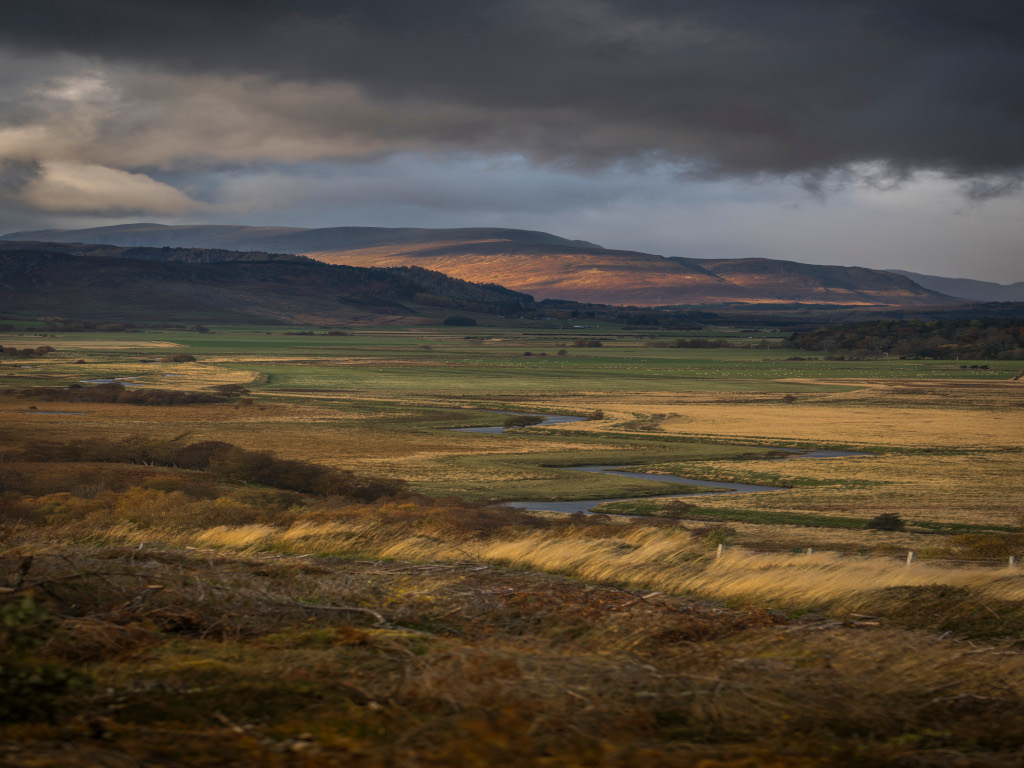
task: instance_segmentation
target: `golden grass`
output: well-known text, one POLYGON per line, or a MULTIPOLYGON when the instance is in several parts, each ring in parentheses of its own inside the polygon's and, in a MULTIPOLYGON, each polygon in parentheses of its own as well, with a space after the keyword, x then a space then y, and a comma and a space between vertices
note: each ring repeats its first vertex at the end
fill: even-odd
POLYGON ((264 525, 220 526, 196 532, 162 535, 124 525, 111 528, 103 537, 135 545, 163 541, 188 546, 255 551, 270 550, 292 554, 344 556, 423 562, 483 562, 568 575, 592 583, 615 584, 631 588, 804 608, 822 607, 839 614, 858 608, 870 594, 892 587, 938 586, 967 589, 983 597, 1009 601, 1024 601, 1024 581, 1019 570, 993 567, 945 567, 920 561, 908 568, 902 558, 843 556, 833 553, 798 554, 758 553, 731 547, 720 557, 684 532, 642 528, 610 538, 593 539, 582 535, 542 532, 486 541, 465 541, 425 535, 407 535, 363 521, 323 523, 302 522, 286 528, 264 525))
MULTIPOLYGON (((92 674, 92 688, 62 699, 59 723, 4 723, 4 764, 17 768, 51 765, 84 768, 100 765, 218 765, 394 768, 508 766, 631 768, 638 766, 846 768, 853 754, 863 765, 1016 766, 1024 727, 1024 655, 1007 644, 980 646, 928 633, 820 620, 795 620, 759 609, 729 608, 661 595, 641 595, 511 569, 344 561, 269 555, 107 547, 67 549, 37 558, 30 576, 48 585, 45 601, 61 616, 60 629, 43 648, 50 662, 92 674)), ((7 553, 4 564, 16 568, 23 553, 7 553)))
MULTIPOLYGON (((710 402, 666 402, 666 398, 630 400, 599 398, 587 401, 594 407, 603 409, 610 418, 604 421, 566 425, 567 430, 603 431, 620 422, 634 419, 633 413, 676 413, 658 424, 665 433, 715 439, 737 439, 745 442, 770 441, 784 444, 797 441, 837 445, 910 447, 999 448, 1019 447, 1021 438, 1019 409, 984 409, 949 406, 895 407, 877 405, 852 405, 821 400, 792 404, 779 403, 776 395, 766 402, 733 404, 710 402)), ((1024 405, 1024 387, 1019 401, 1024 405)))

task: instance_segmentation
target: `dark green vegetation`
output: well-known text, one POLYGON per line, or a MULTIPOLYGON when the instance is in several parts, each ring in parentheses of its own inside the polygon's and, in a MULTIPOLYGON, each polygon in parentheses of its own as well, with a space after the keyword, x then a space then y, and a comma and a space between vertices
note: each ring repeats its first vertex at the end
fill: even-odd
POLYGON ((981 319, 959 318, 942 321, 911 320, 907 321, 884 320, 854 324, 843 324, 820 328, 814 331, 793 333, 787 343, 797 349, 819 351, 854 357, 890 355, 910 358, 953 359, 977 359, 1024 360, 1024 321, 1020 316, 1013 318, 989 318, 981 319))
POLYGON ((199 257, 189 250, 155 249, 144 259, 138 257, 138 249, 120 249, 134 255, 109 256, 105 247, 96 254, 67 253, 75 247, 40 245, 31 248, 0 250, 0 294, 5 312, 24 316, 53 315, 53 307, 60 307, 62 316, 92 320, 147 321, 200 317, 206 322, 229 319, 279 322, 304 318, 324 322, 383 316, 435 316, 441 311, 459 310, 495 314, 517 312, 531 305, 533 298, 498 286, 473 284, 421 269, 374 269, 326 265, 299 257, 256 258, 242 261, 234 251, 203 251, 199 257))
POLYGON ((92 462, 171 467, 205 471, 220 479, 242 483, 252 483, 279 489, 369 502, 406 492, 406 484, 400 481, 359 475, 306 462, 280 459, 269 452, 248 450, 220 441, 206 441, 187 444, 180 440, 162 441, 134 437, 116 441, 96 438, 65 443, 30 443, 15 459, 32 462, 92 462))
MULTIPOLYGON (((725 522, 853 530, 907 531, 906 524, 893 528, 887 514, 871 518, 833 515, 816 515, 812 513, 780 510, 757 510, 721 507, 704 507, 694 504, 681 516, 688 521, 725 522), (884 515, 887 520, 880 525, 874 522, 884 515)), ((955 557, 964 561, 1024 555, 1024 540, 1015 535, 1020 528, 1006 526, 962 523, 939 523, 919 521, 912 526, 912 532, 942 535, 957 534, 971 536, 992 537, 978 540, 978 546, 971 546, 972 539, 958 540, 953 548, 943 547, 930 553, 937 557, 955 557)), ((604 504, 597 508, 597 512, 607 514, 656 517, 672 519, 678 518, 671 504, 652 500, 632 500, 604 504)), ((867 551, 865 542, 839 548, 867 551)), ((706 487, 691 486, 693 492, 705 493, 714 490, 706 487)))
POLYGON ((130 389, 118 382, 109 382, 87 387, 77 384, 73 384, 66 388, 44 387, 35 387, 7 390, 4 394, 46 403, 53 402, 80 403, 116 403, 130 405, 146 405, 161 406, 224 403, 229 401, 229 397, 220 394, 139 388, 130 389))
POLYGON ((42 357, 54 351, 53 347, 46 345, 42 345, 34 348, 28 347, 20 349, 11 345, 5 346, 0 345, 0 354, 6 357, 13 358, 23 358, 42 357))

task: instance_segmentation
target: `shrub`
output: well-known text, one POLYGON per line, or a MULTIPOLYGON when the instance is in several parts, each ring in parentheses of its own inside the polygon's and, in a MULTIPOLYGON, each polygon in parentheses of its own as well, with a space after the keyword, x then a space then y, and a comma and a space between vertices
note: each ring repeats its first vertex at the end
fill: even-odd
POLYGON ((160 358, 160 362, 172 362, 176 363, 187 362, 195 362, 196 358, 192 355, 188 354, 174 354, 176 355, 171 355, 160 358))
POLYGON ((589 421, 603 420, 605 415, 603 410, 598 409, 593 411, 586 414, 585 419, 589 421))
POLYGON ((947 545, 950 556, 956 559, 1003 559, 1012 556, 1020 556, 1024 550, 1024 534, 1000 534, 972 533, 954 536, 949 539, 947 545))
POLYGON ((663 516, 673 519, 678 519, 690 516, 696 510, 697 505, 678 499, 673 499, 663 506, 661 509, 663 516))
POLYGON ((722 523, 712 523, 689 529, 690 536, 695 539, 701 540, 706 544, 712 546, 716 546, 727 543, 735 535, 736 530, 722 523))
MULTIPOLYGON (((36 654, 39 647, 51 636, 55 623, 46 611, 37 605, 30 594, 23 594, 0 605, 0 721, 20 721, 52 718, 58 698, 65 693, 74 678, 70 670, 39 658, 36 654)), ((30 559, 22 567, 25 571, 31 563, 30 559)))
POLYGON ((883 513, 866 522, 866 528, 874 530, 889 531, 901 531, 905 530, 905 524, 899 513, 883 513))

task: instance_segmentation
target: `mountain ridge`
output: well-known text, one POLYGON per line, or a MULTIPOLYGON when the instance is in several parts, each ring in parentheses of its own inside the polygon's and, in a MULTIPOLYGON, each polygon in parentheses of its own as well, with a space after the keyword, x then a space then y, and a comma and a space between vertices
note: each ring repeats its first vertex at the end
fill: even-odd
POLYGON ((60 242, 105 243, 126 247, 188 247, 292 253, 330 264, 369 267, 397 267, 418 266, 471 282, 496 283, 539 299, 554 299, 606 304, 642 306, 685 306, 733 303, 766 304, 782 302, 852 306, 928 306, 958 304, 964 301, 924 287, 904 275, 858 267, 827 266, 772 259, 704 259, 662 256, 634 251, 609 249, 581 240, 572 240, 538 231, 495 228, 428 229, 424 228, 338 227, 315 229, 229 225, 166 225, 142 223, 76 230, 45 230, 4 234, 0 241, 51 239, 60 242))
POLYGON ((905 276, 926 288, 948 295, 973 301, 986 302, 1017 302, 1024 301, 1024 281, 1007 284, 964 278, 951 278, 917 273, 904 270, 891 269, 885 271, 905 276))

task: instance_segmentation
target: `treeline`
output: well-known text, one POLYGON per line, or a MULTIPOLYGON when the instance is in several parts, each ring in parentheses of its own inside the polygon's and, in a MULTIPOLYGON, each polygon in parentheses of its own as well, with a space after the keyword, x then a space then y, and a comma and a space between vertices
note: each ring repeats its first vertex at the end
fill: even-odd
POLYGON ((908 320, 884 320, 822 327, 813 331, 793 333, 787 341, 787 346, 798 349, 820 351, 852 357, 875 357, 885 355, 897 356, 901 358, 1024 360, 1024 317, 1010 318, 958 318, 940 321, 908 320))
POLYGON ((56 243, 21 241, 0 241, 0 250, 19 250, 26 249, 41 250, 85 256, 133 259, 190 264, 209 264, 240 261, 249 262, 315 262, 307 257, 289 254, 278 254, 259 251, 245 251, 192 247, 172 247, 120 246, 105 244, 75 243, 56 243))
POLYGON ((208 472, 226 481, 258 484, 283 490, 325 496, 338 496, 362 502, 369 502, 407 492, 405 481, 367 476, 301 461, 277 458, 269 451, 251 451, 222 441, 205 441, 184 445, 176 440, 164 441, 139 437, 131 437, 120 440, 97 438, 60 443, 33 443, 25 447, 16 458, 21 461, 36 462, 98 462, 170 467, 208 472))
POLYGON ((681 338, 670 342, 658 341, 649 342, 644 345, 648 347, 667 348, 682 348, 703 349, 726 348, 734 346, 730 342, 724 339, 715 339, 697 338, 687 339, 681 338))
MULTIPOLYGON (((38 317, 36 321, 43 324, 39 326, 26 326, 16 330, 24 332, 61 333, 92 332, 140 333, 144 330, 164 329, 177 330, 187 330, 199 333, 211 333, 210 329, 197 324, 189 325, 177 323, 152 323, 141 325, 131 322, 112 322, 76 319, 67 319, 60 317, 38 317)), ((11 331, 16 329, 13 324, 1 323, 0 331, 11 331)))
POLYGON ((54 316, 37 318, 43 325, 39 327, 26 327, 25 331, 36 331, 70 333, 77 332, 138 332, 142 331, 132 322, 108 322, 85 320, 68 320, 61 317, 54 316))
POLYGON ((700 310, 649 310, 640 308, 580 303, 566 300, 546 299, 536 303, 533 310, 526 315, 532 319, 554 319, 567 321, 584 320, 598 320, 621 324, 625 330, 665 329, 670 330, 699 330, 706 324, 714 324, 721 319, 717 313, 700 310))
POLYGON ((5 390, 5 394, 35 399, 45 402, 94 403, 112 403, 132 405, 165 406, 204 404, 216 404, 230 402, 229 397, 222 394, 199 392, 135 388, 128 388, 117 382, 111 382, 89 387, 73 384, 66 388, 38 387, 5 390))

